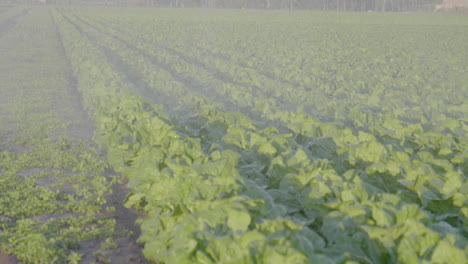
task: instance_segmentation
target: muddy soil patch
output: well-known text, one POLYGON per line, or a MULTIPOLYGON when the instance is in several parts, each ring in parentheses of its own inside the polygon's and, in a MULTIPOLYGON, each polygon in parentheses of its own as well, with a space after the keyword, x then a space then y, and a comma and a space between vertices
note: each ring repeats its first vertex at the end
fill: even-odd
POLYGON ((3 264, 14 264, 18 263, 18 261, 15 256, 4 253, 0 247, 0 263, 3 264))

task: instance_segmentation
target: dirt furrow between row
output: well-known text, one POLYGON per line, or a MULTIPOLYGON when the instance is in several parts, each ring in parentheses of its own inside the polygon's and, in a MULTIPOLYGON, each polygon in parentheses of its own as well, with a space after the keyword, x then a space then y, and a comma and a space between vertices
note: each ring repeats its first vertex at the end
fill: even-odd
POLYGON ((49 9, 36 8, 25 14, 13 30, 7 30, 0 41, 0 49, 8 49, 10 53, 2 53, 0 59, 0 70, 11 74, 0 74, 0 93, 3 97, 0 103, 0 196, 0 264, 30 263, 148 263, 143 256, 140 245, 136 241, 139 236, 139 228, 135 223, 137 213, 124 207, 123 202, 128 192, 120 177, 107 164, 104 157, 105 151, 93 142, 95 126, 88 113, 83 109, 81 95, 77 88, 77 82, 66 54, 52 14, 49 9))

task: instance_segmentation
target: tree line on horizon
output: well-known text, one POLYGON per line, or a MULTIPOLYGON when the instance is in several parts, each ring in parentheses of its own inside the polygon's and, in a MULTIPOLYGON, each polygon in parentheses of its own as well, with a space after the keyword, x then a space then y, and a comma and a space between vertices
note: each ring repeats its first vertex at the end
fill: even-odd
POLYGON ((369 11, 392 12, 417 11, 432 11, 437 4, 441 4, 443 0, 0 0, 0 4, 6 5, 25 4, 50 4, 83 5, 108 5, 131 6, 177 7, 179 8, 186 7, 230 8, 244 8, 267 9, 300 9, 321 10, 350 11, 369 11))

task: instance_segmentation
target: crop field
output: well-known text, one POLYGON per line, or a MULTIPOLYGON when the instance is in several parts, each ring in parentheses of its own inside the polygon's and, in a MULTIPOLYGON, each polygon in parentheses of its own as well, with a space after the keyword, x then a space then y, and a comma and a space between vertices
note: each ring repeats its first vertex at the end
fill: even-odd
POLYGON ((383 13, 349 13, 245 10, 70 7, 0 7, 0 257, 13 263, 256 263, 411 263, 468 263, 468 16, 459 14, 383 13))

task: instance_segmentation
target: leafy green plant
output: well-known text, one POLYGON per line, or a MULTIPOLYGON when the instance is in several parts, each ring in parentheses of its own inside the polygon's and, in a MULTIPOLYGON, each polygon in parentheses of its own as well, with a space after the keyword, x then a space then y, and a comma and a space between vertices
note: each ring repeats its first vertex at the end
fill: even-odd
POLYGON ((435 263, 467 262, 466 217, 467 213, 466 172, 466 102, 454 98, 466 96, 459 90, 467 80, 461 69, 467 64, 454 54, 463 54, 463 38, 451 28, 439 32, 424 26, 431 15, 416 16, 419 22, 408 27, 378 20, 386 30, 376 32, 373 18, 357 23, 351 15, 343 15, 343 21, 315 24, 327 14, 293 18, 287 13, 275 13, 285 21, 278 24, 270 14, 260 14, 255 20, 240 12, 236 20, 224 20, 218 23, 202 20, 195 10, 190 20, 172 18, 173 27, 164 26, 167 18, 152 19, 153 14, 162 15, 159 10, 137 13, 123 11, 90 13, 80 10, 61 9, 54 12, 86 106, 97 123, 97 140, 106 149, 109 163, 126 177, 131 189, 124 204, 147 213, 140 220, 145 257, 155 262, 172 263, 435 263), (453 53, 445 54, 438 46, 453 47, 453 53), (453 71, 447 71, 447 64, 460 66, 453 71))

